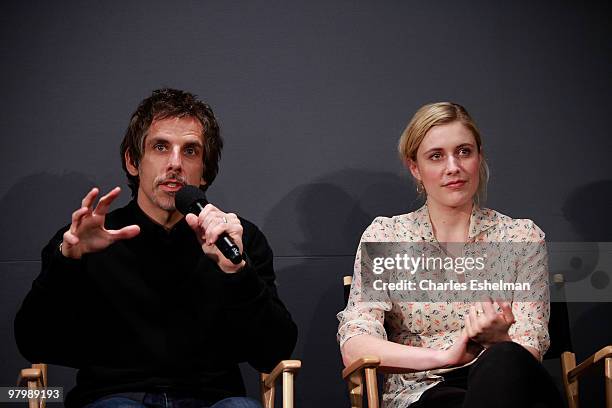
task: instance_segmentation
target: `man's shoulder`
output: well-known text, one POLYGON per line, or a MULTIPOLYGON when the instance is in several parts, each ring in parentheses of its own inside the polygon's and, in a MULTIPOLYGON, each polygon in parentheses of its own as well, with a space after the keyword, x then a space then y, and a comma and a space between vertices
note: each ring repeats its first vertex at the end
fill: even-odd
POLYGON ((245 249, 250 253, 262 251, 262 250, 267 253, 272 251, 272 248, 270 246, 266 237, 256 224, 240 216, 239 215, 239 219, 243 228, 243 241, 245 249))

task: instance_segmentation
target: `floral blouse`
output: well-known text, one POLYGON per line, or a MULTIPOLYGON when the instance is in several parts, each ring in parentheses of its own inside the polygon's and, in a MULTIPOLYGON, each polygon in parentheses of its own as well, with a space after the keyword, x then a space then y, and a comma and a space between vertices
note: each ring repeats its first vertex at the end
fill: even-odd
MULTIPOLYGON (((349 299, 346 308, 338 314, 339 326, 337 337, 341 347, 351 337, 366 334, 405 345, 438 349, 447 349, 451 347, 464 325, 464 316, 469 313, 470 303, 450 302, 438 303, 410 302, 395 303, 389 298, 383 298, 380 302, 361 302, 361 251, 358 250, 354 265, 354 275, 349 299)), ((539 350, 541 357, 547 351, 550 341, 547 329, 550 311, 548 283, 547 256, 545 249, 528 255, 529 267, 517 267, 517 274, 531 274, 527 279, 540 282, 530 295, 528 301, 514 301, 511 306, 516 322, 509 328, 509 334, 513 341, 539 350)), ((468 242, 532 242, 544 244, 544 233, 530 219, 513 219, 495 211, 474 206, 470 220, 468 242)), ((360 243, 365 242, 436 242, 430 220, 427 204, 414 212, 392 217, 377 217, 363 234, 360 243)), ((423 392, 444 380, 439 374, 444 371, 432 370, 405 374, 385 375, 383 395, 383 407, 404 408, 417 401, 423 392)))

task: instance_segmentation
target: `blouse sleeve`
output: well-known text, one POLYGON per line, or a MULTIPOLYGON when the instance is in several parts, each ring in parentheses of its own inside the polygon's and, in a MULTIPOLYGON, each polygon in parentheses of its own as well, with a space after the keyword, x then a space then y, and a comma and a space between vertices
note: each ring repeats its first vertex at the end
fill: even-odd
POLYGON ((362 253, 361 249, 364 242, 382 242, 391 241, 392 237, 388 232, 393 226, 389 224, 390 219, 382 217, 377 217, 362 235, 354 262, 354 273, 349 298, 345 309, 337 314, 339 325, 337 339, 341 348, 348 339, 359 335, 367 334, 386 340, 387 336, 384 326, 384 318, 385 312, 391 310, 391 302, 386 293, 377 294, 376 301, 363 301, 363 294, 361 266, 362 262, 362 253))
POLYGON ((516 322, 509 328, 509 334, 512 340, 524 346, 528 346, 539 350, 541 359, 549 348, 550 342, 548 330, 548 325, 550 314, 550 299, 548 273, 548 261, 546 245, 544 239, 545 233, 530 220, 524 220, 525 239, 521 239, 521 243, 517 243, 518 256, 517 275, 517 282, 529 282, 532 289, 513 301, 512 309, 516 322))

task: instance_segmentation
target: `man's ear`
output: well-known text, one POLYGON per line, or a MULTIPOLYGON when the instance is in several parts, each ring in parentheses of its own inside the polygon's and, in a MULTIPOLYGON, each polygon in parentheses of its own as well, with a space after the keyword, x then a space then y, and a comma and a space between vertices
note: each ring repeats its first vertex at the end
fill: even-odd
POLYGON ((124 158, 126 166, 126 167, 128 171, 131 176, 138 176, 139 173, 137 164, 133 161, 129 149, 125 150, 124 158))

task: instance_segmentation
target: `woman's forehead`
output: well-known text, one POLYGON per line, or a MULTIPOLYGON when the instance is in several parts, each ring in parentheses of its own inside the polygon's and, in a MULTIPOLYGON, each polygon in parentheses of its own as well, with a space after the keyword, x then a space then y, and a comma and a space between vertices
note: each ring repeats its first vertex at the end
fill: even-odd
POLYGON ((464 125, 460 122, 456 121, 451 123, 434 126, 427 132, 420 145, 418 150, 428 150, 438 148, 442 149, 449 148, 454 148, 460 145, 476 143, 473 133, 464 125))

